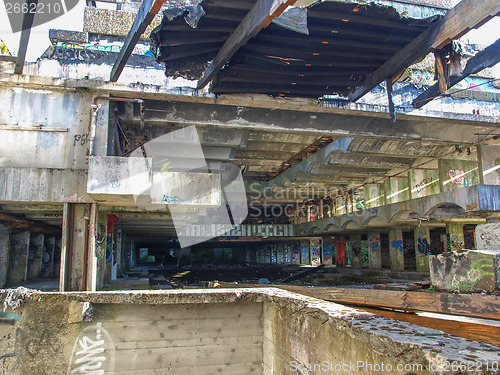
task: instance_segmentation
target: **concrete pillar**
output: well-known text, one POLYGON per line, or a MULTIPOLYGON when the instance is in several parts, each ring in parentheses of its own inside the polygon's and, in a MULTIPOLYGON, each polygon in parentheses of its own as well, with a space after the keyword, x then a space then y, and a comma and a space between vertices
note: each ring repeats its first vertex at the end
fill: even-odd
POLYGON ((322 263, 321 256, 321 249, 322 247, 321 238, 313 238, 310 240, 311 258, 311 264, 314 266, 318 266, 322 263))
POLYGON ((87 291, 88 252, 89 248, 88 239, 89 241, 89 221, 92 221, 90 205, 78 203, 64 203, 63 214, 63 220, 61 252, 60 291, 87 291))
POLYGON ((391 270, 404 270, 404 258, 403 237, 402 230, 396 229, 389 229, 389 243, 391 266, 391 270))
POLYGON ((98 213, 98 207, 95 203, 92 206, 92 211, 95 211, 95 227, 97 229, 90 232, 92 249, 94 259, 92 266, 93 275, 92 279, 93 281, 95 276, 95 285, 92 285, 92 290, 103 288, 105 285, 106 259, 107 259, 106 243, 107 239, 107 213, 98 213))
POLYGON ((332 245, 331 238, 329 237, 324 237, 322 240, 323 244, 322 249, 322 255, 323 263, 326 265, 332 265, 332 245))
POLYGON ((343 236, 336 236, 336 262, 337 266, 345 266, 346 264, 346 250, 345 237, 343 236))
POLYGON ((122 261, 123 253, 123 238, 122 231, 121 229, 117 229, 116 231, 115 229, 115 235, 114 237, 116 238, 115 245, 116 262, 117 266, 116 273, 117 278, 119 278, 124 272, 122 261))
POLYGON ((457 222, 450 222, 446 224, 446 229, 448 246, 448 250, 455 251, 464 249, 464 242, 463 223, 457 222))
POLYGON ((277 263, 279 264, 283 264, 285 263, 284 244, 283 242, 279 242, 278 244, 277 242, 277 263))
POLYGON ((369 269, 381 269, 382 265, 381 249, 380 232, 368 232, 369 254, 369 269))
POLYGON ((9 263, 10 234, 10 232, 8 228, 0 224, 0 288, 4 288, 6 283, 9 263))
POLYGON ((29 252, 28 263, 28 268, 27 279, 31 280, 39 278, 42 270, 42 257, 44 242, 44 235, 31 233, 30 238, 29 252))
POLYGON ((301 242, 300 240, 301 258, 301 264, 306 265, 310 265, 310 244, 309 240, 302 240, 301 242))
POLYGON ((56 236, 45 235, 44 238, 44 242, 42 254, 42 267, 40 277, 45 278, 50 278, 54 276, 54 272, 53 268, 54 264, 54 258, 56 242, 56 236))
POLYGON ((9 268, 8 271, 6 284, 9 285, 19 284, 27 280, 27 275, 29 251, 30 234, 29 230, 17 233, 11 233, 10 238, 9 268))
POLYGON ((415 228, 414 232, 415 246, 416 268, 417 271, 429 271, 429 262, 428 257, 431 253, 430 240, 430 236, 429 227, 423 226, 415 228))
POLYGON ((351 234, 349 237, 350 242, 351 246, 351 266, 358 269, 362 267, 362 241, 361 234, 357 233, 355 234, 351 234))
POLYGON ((60 276, 61 264, 61 257, 62 241, 62 237, 56 237, 55 244, 54 252, 53 271, 53 277, 58 277, 60 276))
MULTIPOLYGON (((113 256, 114 252, 113 251, 113 233, 111 232, 112 233, 107 232, 106 234, 105 249, 106 264, 105 269, 105 283, 110 283, 113 278, 113 265, 114 261, 113 256)), ((115 272, 116 274, 116 269, 115 272)), ((115 278, 116 280, 116 275, 115 278)))

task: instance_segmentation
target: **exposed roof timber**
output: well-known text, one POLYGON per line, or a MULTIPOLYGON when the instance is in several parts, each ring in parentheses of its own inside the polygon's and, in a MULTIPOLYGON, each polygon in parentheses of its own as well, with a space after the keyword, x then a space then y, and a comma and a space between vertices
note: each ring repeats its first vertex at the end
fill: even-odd
MULTIPOLYGON (((30 35, 32 25, 35 14, 35 12, 25 12, 23 15, 21 38, 20 39, 18 53, 16 61, 16 65, 14 71, 15 74, 22 74, 30 35)), ((27 10, 36 9, 37 3, 38 5, 38 0, 26 0, 27 6, 28 4, 27 10)))
POLYGON ((13 229, 28 229, 33 232, 40 233, 56 234, 60 234, 61 230, 57 228, 50 226, 40 222, 36 222, 24 219, 14 217, 6 214, 0 213, 0 222, 13 229))
POLYGON ((145 31, 147 27, 152 21, 154 17, 160 10, 162 6, 167 0, 144 0, 137 14, 133 24, 128 34, 123 46, 113 67, 111 72, 110 81, 115 82, 117 81, 122 71, 136 44, 141 36, 145 31))
POLYGON ((198 81, 198 88, 202 88, 206 86, 220 70, 225 63, 236 53, 241 46, 245 44, 250 38, 256 36, 261 29, 266 27, 272 20, 280 15, 289 6, 294 4, 297 0, 259 0, 248 13, 221 48, 201 79, 198 81))
POLYGON ((458 5, 446 13, 444 17, 431 26, 385 63, 371 75, 367 77, 363 85, 356 90, 353 94, 349 96, 349 101, 356 101, 370 91, 380 83, 386 79, 395 75, 413 63, 423 58, 432 50, 441 48, 452 40, 461 37, 471 29, 479 26, 494 16, 500 13, 500 2, 497 0, 462 0, 458 5))
MULTIPOLYGON (((450 76, 448 88, 452 87, 470 75, 475 74, 488 67, 491 67, 500 62, 500 38, 497 41, 482 51, 478 53, 473 57, 469 59, 465 68, 461 75, 457 76, 450 76)), ((420 108, 435 98, 441 95, 439 88, 439 84, 437 83, 413 100, 412 105, 415 108, 420 108)))

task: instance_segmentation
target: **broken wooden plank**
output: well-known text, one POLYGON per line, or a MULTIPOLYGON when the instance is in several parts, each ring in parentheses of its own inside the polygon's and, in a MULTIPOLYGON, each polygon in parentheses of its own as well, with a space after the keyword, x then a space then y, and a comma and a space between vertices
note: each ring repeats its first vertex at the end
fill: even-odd
POLYGON ((271 21, 285 11, 287 7, 294 4, 297 0, 258 0, 257 2, 241 22, 231 34, 207 69, 203 76, 198 82, 198 89, 205 87, 213 78, 233 55, 237 52, 240 47, 246 44, 248 40, 258 34, 262 28, 267 27, 271 21))
POLYGON ((26 55, 29 39, 34 17, 36 12, 36 8, 39 0, 26 0, 27 8, 25 8, 31 11, 23 13, 23 19, 21 35, 16 62, 16 65, 14 71, 15 74, 22 74, 23 72, 26 55), (33 12, 30 10, 35 10, 33 12))
POLYGON ((116 82, 124 68, 137 42, 153 19, 160 10, 166 0, 144 0, 137 14, 133 24, 129 32, 122 48, 112 69, 110 79, 111 82, 116 82))
POLYGON ((429 291, 399 291, 364 289, 342 288, 331 288, 319 287, 313 288, 293 286, 280 286, 278 287, 317 298, 348 305, 367 306, 414 312, 420 311, 450 314, 497 320, 500 320, 500 297, 493 295, 459 294, 429 291))
POLYGON ((498 321, 491 321, 492 325, 486 324, 482 324, 472 321, 461 321, 446 319, 441 319, 437 316, 433 317, 422 316, 414 313, 408 313, 372 308, 364 306, 362 309, 371 313, 399 320, 444 332, 444 333, 465 338, 471 340, 487 343, 494 345, 500 345, 500 326, 497 325, 498 321))
POLYGON ((362 85, 354 93, 349 96, 349 101, 356 101, 374 88, 381 82, 414 63, 420 60, 433 50, 441 48, 450 42, 451 40, 459 38, 471 29, 479 26, 494 16, 500 13, 500 1, 496 0, 463 0, 446 14, 444 17, 430 26, 429 28, 408 44, 373 73, 367 77, 362 85))
MULTIPOLYGON (((470 75, 475 74, 488 67, 491 67, 500 62, 500 39, 468 60, 467 64, 461 75, 450 75, 449 87, 452 87, 470 75)), ((412 105, 413 108, 420 108, 441 94, 438 83, 430 88, 413 100, 412 105)))

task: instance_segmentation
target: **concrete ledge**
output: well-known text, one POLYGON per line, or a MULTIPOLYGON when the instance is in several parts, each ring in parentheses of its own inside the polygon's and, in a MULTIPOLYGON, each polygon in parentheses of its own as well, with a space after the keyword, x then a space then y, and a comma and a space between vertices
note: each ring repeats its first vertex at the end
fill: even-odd
MULTIPOLYGON (((194 370, 198 373, 251 374, 288 374, 295 365, 301 368, 303 373, 309 373, 309 366, 326 363, 330 366, 350 364, 359 367, 354 371, 366 374, 375 373, 366 366, 393 368, 387 373, 400 374, 411 372, 422 374, 442 374, 447 362, 465 366, 474 362, 474 374, 495 373, 488 370, 498 364, 500 347, 459 338, 434 330, 294 293, 273 288, 153 291, 147 292, 51 293, 24 293, 21 301, 6 300, 6 290, 1 292, 0 303, 6 302, 4 311, 0 316, 0 334, 0 357, 10 374, 45 374, 49 368, 52 374, 65 373, 83 363, 78 342, 93 344, 104 349, 99 356, 106 357, 99 361, 87 360, 87 364, 110 373, 121 373, 148 374, 169 368, 169 374, 186 374, 194 370), (405 365, 413 366, 411 371, 405 365)), ((331 371, 327 373, 353 373, 349 371, 331 371)))
POLYGON ((464 251, 458 251, 446 252, 442 254, 429 257, 430 274, 431 284, 437 289, 460 292, 494 292, 500 290, 500 277, 499 273, 500 257, 500 250, 466 250, 464 251))

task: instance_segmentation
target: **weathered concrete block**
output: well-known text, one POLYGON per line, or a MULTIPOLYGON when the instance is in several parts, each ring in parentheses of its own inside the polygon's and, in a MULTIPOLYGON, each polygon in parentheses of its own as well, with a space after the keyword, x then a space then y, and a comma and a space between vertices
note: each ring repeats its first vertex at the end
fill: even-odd
POLYGON ((128 158, 123 157, 103 156, 91 156, 89 159, 89 165, 87 191, 89 195, 98 194, 127 195, 148 195, 151 187, 152 166, 152 162, 150 158, 136 158, 132 157, 128 158))
POLYGON ((153 185, 151 191, 151 203, 175 205, 188 205, 212 207, 218 207, 221 203, 221 188, 220 177, 218 174, 204 173, 178 172, 153 172, 153 185))
POLYGON ((476 226, 475 233, 475 241, 477 249, 500 250, 500 223, 490 223, 486 224, 480 224, 476 226))
POLYGON ((429 256, 430 264, 430 274, 431 284, 436 288, 444 290, 464 292, 481 292, 483 291, 494 292, 500 289, 500 250, 465 250, 449 252, 434 256, 429 256))

